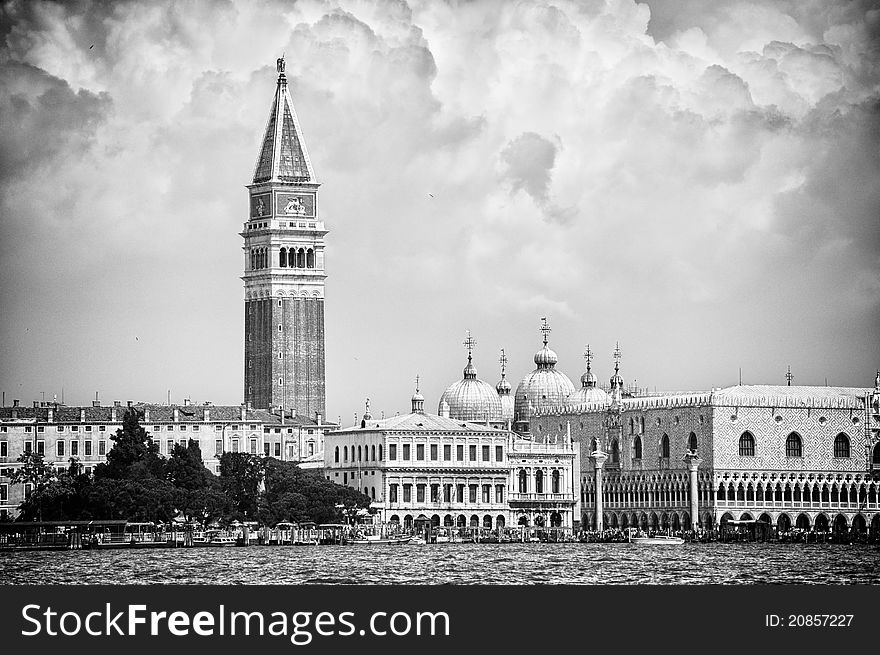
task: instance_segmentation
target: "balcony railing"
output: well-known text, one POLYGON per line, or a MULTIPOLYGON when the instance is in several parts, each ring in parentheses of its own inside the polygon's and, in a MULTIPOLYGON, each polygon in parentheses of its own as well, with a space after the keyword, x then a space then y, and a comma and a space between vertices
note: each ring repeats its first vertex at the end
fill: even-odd
POLYGON ((570 502, 574 500, 574 494, 554 493, 510 493, 508 496, 510 502, 543 501, 547 501, 570 502))

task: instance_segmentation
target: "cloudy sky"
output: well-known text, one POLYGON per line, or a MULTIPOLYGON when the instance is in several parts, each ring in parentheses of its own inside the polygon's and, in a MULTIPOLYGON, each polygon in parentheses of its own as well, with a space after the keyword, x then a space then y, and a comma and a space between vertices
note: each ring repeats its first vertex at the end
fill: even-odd
POLYGON ((595 351, 594 370, 603 381, 610 377, 615 341, 621 342, 623 377, 651 389, 700 390, 736 383, 740 366, 746 383, 782 384, 789 364, 799 384, 870 385, 880 359, 880 12, 871 2, 603 0, 576 2, 305 1, 299 2, 5 3, 0 24, 0 253, 0 390, 24 403, 63 394, 66 404, 121 400, 196 402, 241 403, 243 393, 242 224, 246 217, 247 193, 275 86, 275 59, 285 52, 292 93, 321 188, 320 206, 328 228, 326 301, 328 417, 349 423, 370 396, 374 414, 407 411, 417 373, 432 412, 444 387, 462 376, 465 329, 475 334, 478 377, 496 383, 499 348, 507 349, 512 383, 533 368, 541 315, 549 318, 560 368, 578 384, 586 343, 595 351))

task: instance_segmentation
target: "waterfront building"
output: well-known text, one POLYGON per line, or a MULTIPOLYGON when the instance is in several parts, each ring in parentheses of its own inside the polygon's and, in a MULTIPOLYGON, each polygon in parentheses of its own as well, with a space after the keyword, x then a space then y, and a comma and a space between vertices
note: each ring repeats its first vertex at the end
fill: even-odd
POLYGON ((373 419, 368 409, 359 425, 330 432, 325 435, 324 467, 327 479, 360 490, 371 498, 380 521, 418 528, 424 526, 499 528, 507 526, 557 527, 571 529, 573 525, 575 500, 573 485, 578 477, 576 461, 578 454, 571 441, 538 444, 525 439, 509 430, 424 412, 424 399, 418 389, 412 397, 412 413, 380 420, 373 419))
POLYGON ((198 442, 205 466, 215 474, 219 473, 219 460, 224 452, 241 452, 289 461, 305 462, 303 468, 316 468, 315 458, 320 459, 325 431, 338 426, 323 422, 322 417, 303 416, 292 410, 281 413, 240 406, 193 405, 187 402, 183 405, 125 404, 117 402, 110 406, 102 406, 96 401, 89 407, 77 407, 48 403, 34 403, 33 407, 21 406, 15 400, 12 407, 0 407, 0 519, 17 516, 19 505, 30 490, 24 485, 11 483, 12 472, 21 465, 17 460, 23 452, 33 451, 44 455, 45 461, 60 470, 67 469, 71 458, 76 458, 89 474, 97 464, 106 462, 106 456, 113 445, 111 438, 121 426, 125 412, 131 409, 141 413, 141 423, 164 456, 169 456, 175 444, 186 445, 191 440, 198 442))
POLYGON ((880 531, 880 373, 873 388, 741 385, 699 393, 625 397, 619 369, 620 349, 616 350, 610 396, 575 397, 554 407, 539 407, 530 419, 531 431, 537 441, 552 439, 569 430, 579 446, 582 464, 580 491, 582 528, 624 528, 630 526, 658 529, 714 528, 729 521, 756 521, 783 532, 796 528, 821 531, 880 531))
POLYGON ((244 400, 254 408, 294 409, 297 414, 314 418, 325 413, 324 289, 325 285, 324 251, 326 230, 320 216, 318 200, 318 182, 313 169, 287 83, 283 58, 277 61, 278 76, 275 94, 252 181, 248 187, 249 215, 241 233, 244 240, 244 292, 245 314, 244 400))

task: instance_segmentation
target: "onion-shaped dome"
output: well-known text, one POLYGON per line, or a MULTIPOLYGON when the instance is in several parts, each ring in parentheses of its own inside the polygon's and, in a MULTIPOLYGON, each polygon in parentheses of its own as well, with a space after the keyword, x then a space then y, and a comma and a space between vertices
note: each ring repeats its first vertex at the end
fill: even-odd
POLYGON ((512 388, 510 382, 506 380, 506 368, 507 358, 503 348, 501 351, 501 357, 499 361, 501 364, 501 379, 495 387, 501 401, 502 413, 502 420, 507 421, 513 421, 514 417, 514 401, 511 394, 512 388))
POLYGON ((610 397, 605 391, 597 386, 597 377, 589 370, 581 376, 581 388, 577 390, 570 396, 568 401, 570 405, 593 404, 606 404, 610 403, 610 397))
POLYGON ((545 335, 544 346, 535 354, 534 358, 537 368, 523 378, 517 387, 514 400, 514 413, 516 422, 529 422, 529 409, 535 410, 556 407, 566 404, 568 399, 575 391, 573 384, 565 374, 555 369, 555 364, 559 361, 556 353, 548 347, 545 335))
POLYGON ((449 417, 455 420, 481 422, 502 422, 502 409, 500 397, 494 388, 490 384, 478 379, 476 370, 472 363, 471 355, 469 353, 467 365, 464 370, 464 377, 447 388, 442 395, 438 407, 438 412, 442 415, 444 402, 448 407, 449 417))

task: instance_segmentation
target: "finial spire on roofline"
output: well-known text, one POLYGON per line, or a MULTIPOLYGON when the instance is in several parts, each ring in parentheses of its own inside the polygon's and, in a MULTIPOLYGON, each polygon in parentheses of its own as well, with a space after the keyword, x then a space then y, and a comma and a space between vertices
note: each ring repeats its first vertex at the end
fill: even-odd
POLYGON ((593 358, 593 354, 591 351, 589 344, 587 344, 585 351, 583 356, 586 362, 586 372, 589 373, 591 372, 591 362, 593 358))
POLYGON ((468 360, 470 364, 472 357, 472 351, 476 343, 476 342, 471 335, 470 330, 466 330, 467 337, 463 343, 463 345, 467 348, 468 352, 468 360))
POLYGON ((549 325, 546 317, 541 317, 542 325, 540 330, 543 334, 543 343, 546 347, 548 343, 548 334, 552 331, 549 325))
POLYGON ((504 348, 501 348, 501 355, 499 359, 499 363, 501 364, 501 376, 503 380, 505 376, 506 366, 508 359, 506 356, 504 348))
POLYGON ((616 342, 616 346, 613 355, 615 362, 615 374, 619 373, 619 365, 621 357, 621 352, 619 346, 619 342, 616 342))
POLYGON ((794 376, 792 374, 790 365, 789 364, 785 377, 787 381, 787 386, 791 386, 792 381, 794 376))

